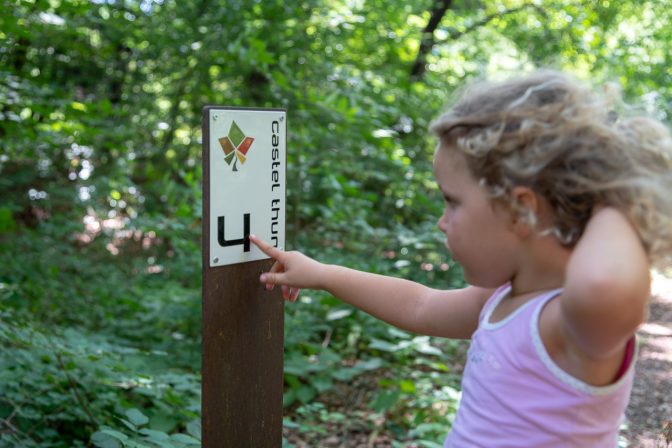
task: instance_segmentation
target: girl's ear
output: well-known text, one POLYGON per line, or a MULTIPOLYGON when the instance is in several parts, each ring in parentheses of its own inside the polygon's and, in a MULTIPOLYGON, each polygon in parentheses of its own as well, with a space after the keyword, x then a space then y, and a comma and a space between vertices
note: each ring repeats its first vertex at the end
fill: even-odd
POLYGON ((513 230, 519 237, 524 238, 528 237, 532 232, 537 222, 537 217, 539 216, 540 206, 539 200, 536 193, 530 188, 522 186, 517 186, 512 189, 511 196, 514 208, 512 215, 512 224, 513 230))

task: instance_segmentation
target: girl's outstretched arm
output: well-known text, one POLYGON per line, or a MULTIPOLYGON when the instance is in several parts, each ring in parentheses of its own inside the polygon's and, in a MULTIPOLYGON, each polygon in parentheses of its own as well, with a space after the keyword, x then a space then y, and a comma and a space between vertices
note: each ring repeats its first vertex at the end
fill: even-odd
POLYGON ((359 271, 335 265, 322 264, 296 251, 284 252, 251 235, 250 240, 269 256, 276 260, 270 272, 261 275, 260 281, 267 284, 269 290, 275 285, 284 286, 283 295, 286 299, 295 300, 298 295, 299 288, 319 289, 327 291, 336 297, 386 322, 405 330, 421 334, 454 338, 470 338, 477 326, 479 313, 484 303, 493 291, 489 289, 479 288, 471 286, 463 289, 446 291, 433 289, 407 280, 359 271))
POLYGON ((565 285, 561 306, 566 334, 580 350, 592 359, 605 359, 622 350, 626 342, 636 331, 639 325, 645 321, 650 290, 649 264, 645 250, 634 227, 623 213, 613 207, 606 207, 595 211, 571 256, 566 271, 565 285))

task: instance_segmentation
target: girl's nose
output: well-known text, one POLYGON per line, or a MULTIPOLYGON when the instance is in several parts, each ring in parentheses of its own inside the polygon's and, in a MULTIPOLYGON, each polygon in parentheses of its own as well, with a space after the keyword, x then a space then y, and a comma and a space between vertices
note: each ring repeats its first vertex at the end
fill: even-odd
POLYGON ((443 232, 445 233, 447 228, 447 217, 445 211, 440 217, 437 223, 438 228, 443 232))

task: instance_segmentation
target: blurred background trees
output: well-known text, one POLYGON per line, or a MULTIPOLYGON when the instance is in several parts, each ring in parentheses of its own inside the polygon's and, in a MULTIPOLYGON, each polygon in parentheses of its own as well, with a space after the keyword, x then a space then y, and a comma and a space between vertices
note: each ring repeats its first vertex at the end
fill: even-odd
MULTIPOLYGON (((290 2, 279 0, 1 0, 0 9, 0 446, 186 446, 199 443, 199 398, 201 157, 200 112, 205 104, 288 108, 288 242, 322 260, 417 280, 443 288, 462 284, 460 269, 446 256, 435 223, 442 207, 430 169, 434 141, 426 129, 460 87, 473 77, 502 77, 537 67, 558 67, 597 84, 616 80, 628 99, 665 120, 671 112, 670 9, 664 0, 631 1, 489 0, 310 0, 290 2)), ((299 305, 287 308, 285 393, 287 446, 297 437, 315 445, 336 426, 389 436, 400 445, 436 446, 449 428, 458 396, 461 344, 427 339, 393 330, 321 293, 307 292, 299 305), (330 394, 359 378, 362 382, 360 401, 331 403, 330 394)))

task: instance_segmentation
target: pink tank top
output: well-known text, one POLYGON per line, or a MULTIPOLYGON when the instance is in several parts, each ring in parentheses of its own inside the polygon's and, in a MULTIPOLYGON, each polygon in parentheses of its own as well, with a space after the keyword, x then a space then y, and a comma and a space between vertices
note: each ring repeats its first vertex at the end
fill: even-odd
POLYGON ((519 447, 618 447, 618 430, 630 396, 634 374, 634 363, 630 359, 625 372, 615 383, 602 387, 592 386, 566 373, 551 359, 541 340, 538 328, 539 316, 545 304, 560 294, 561 290, 547 292, 529 301, 500 322, 490 323, 491 313, 510 290, 510 285, 505 285, 497 290, 484 306, 479 319, 479 327, 473 336, 462 381, 462 398, 453 427, 444 444, 444 448, 483 447, 492 448, 519 447))

